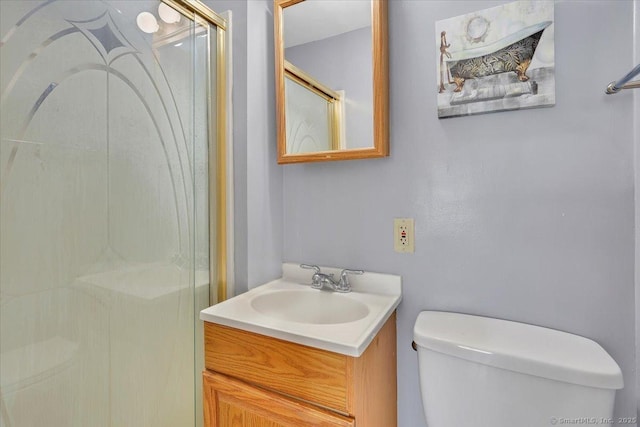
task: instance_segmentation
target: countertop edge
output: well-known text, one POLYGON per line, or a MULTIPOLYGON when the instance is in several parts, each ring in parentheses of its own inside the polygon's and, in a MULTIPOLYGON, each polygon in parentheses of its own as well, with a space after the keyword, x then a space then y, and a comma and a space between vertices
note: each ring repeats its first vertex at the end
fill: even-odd
POLYGON ((399 305, 402 299, 401 295, 397 295, 388 308, 380 318, 381 319, 368 333, 364 339, 354 345, 332 342, 305 336, 268 327, 240 321, 208 313, 202 310, 199 317, 203 321, 217 324, 263 335, 306 346, 353 357, 360 357, 365 351, 399 305))

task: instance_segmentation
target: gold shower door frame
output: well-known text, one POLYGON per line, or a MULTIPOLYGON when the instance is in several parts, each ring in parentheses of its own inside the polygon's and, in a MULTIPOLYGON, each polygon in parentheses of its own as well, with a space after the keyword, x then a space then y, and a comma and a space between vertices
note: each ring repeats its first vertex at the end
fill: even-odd
POLYGON ((213 304, 227 299, 227 183, 226 166, 227 152, 226 148, 227 140, 226 126, 227 122, 227 107, 226 103, 227 85, 227 66, 226 39, 227 23, 225 19, 216 13, 199 0, 161 0, 189 18, 195 18, 213 26, 216 32, 216 53, 211 53, 211 43, 209 47, 208 75, 212 76, 212 67, 211 60, 215 54, 216 62, 215 81, 209 77, 207 95, 209 129, 216 128, 216 133, 209 132, 208 136, 209 160, 209 254, 209 274, 210 292, 209 303, 213 304), (212 90, 215 84, 216 100, 212 99, 212 90), (215 109, 211 108, 215 101, 215 109), (215 165, 215 171, 210 167, 215 165))

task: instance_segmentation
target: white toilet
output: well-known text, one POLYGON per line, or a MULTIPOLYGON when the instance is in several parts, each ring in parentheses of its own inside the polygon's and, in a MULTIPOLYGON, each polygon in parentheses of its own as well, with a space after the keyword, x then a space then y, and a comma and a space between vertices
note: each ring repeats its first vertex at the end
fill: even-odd
POLYGON ((555 330, 510 321, 446 312, 424 311, 418 315, 414 328, 414 340, 418 350, 420 382, 424 412, 429 427, 458 427, 463 426, 486 427, 538 427, 573 424, 584 425, 588 424, 611 425, 616 390, 624 387, 620 367, 601 346, 586 338, 555 330))

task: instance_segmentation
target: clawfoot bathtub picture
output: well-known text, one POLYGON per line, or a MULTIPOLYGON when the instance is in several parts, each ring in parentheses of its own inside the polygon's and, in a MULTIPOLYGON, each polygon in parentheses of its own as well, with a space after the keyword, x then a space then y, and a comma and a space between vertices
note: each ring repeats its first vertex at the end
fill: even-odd
POLYGON ((524 0, 484 10, 443 20, 436 22, 437 64, 438 88, 437 86, 438 118, 452 117, 518 109, 551 106, 555 104, 554 43, 554 1, 524 0))

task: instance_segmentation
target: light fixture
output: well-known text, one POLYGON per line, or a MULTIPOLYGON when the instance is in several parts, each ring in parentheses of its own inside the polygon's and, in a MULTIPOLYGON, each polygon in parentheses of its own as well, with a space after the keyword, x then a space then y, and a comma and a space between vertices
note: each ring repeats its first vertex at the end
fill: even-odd
POLYGON ((159 30, 159 26, 157 21, 154 15, 148 12, 142 12, 136 17, 136 22, 141 31, 149 34, 157 32, 159 30))
POLYGON ((180 13, 166 4, 161 2, 158 7, 158 13, 160 17, 165 23, 169 24, 178 23, 181 18, 180 13))

